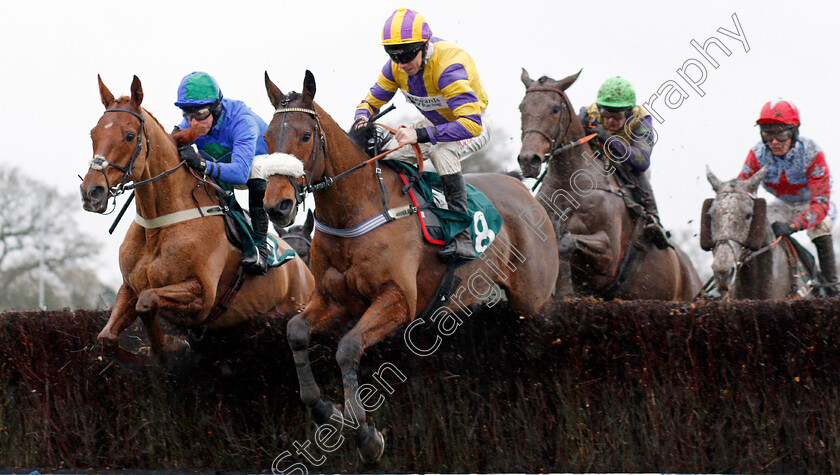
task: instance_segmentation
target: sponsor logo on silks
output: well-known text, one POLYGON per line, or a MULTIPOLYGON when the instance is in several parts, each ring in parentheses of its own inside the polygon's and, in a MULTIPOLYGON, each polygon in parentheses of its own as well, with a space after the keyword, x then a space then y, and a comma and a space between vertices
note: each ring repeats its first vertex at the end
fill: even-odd
POLYGON ((496 236, 495 232, 490 228, 482 211, 477 211, 473 216, 473 223, 474 245, 476 251, 479 255, 486 250, 494 240, 496 236))
POLYGON ((442 96, 425 97, 413 95, 401 90, 407 101, 412 103, 416 107, 422 111, 432 111, 440 109, 447 109, 448 105, 444 97, 442 96))

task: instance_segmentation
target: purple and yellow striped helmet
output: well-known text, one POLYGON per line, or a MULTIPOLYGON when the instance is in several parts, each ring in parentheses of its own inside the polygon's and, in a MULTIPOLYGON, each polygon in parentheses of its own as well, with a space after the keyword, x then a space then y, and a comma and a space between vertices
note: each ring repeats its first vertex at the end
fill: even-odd
POLYGON ((412 43, 425 42, 431 38, 432 34, 429 26, 424 17, 416 11, 404 8, 401 8, 392 13, 385 23, 382 33, 382 40, 381 44, 386 46, 393 45, 400 45, 412 43))

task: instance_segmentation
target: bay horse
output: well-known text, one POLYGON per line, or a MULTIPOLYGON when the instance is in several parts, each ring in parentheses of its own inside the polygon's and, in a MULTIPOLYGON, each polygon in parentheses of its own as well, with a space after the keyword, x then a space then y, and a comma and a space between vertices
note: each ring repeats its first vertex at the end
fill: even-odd
MULTIPOLYGON (((239 267, 240 251, 232 247, 226 236, 223 217, 212 212, 220 207, 216 189, 181 161, 175 141, 149 112, 142 108, 143 92, 140 80, 134 75, 130 96, 116 99, 99 77, 100 97, 106 110, 92 131, 93 159, 81 186, 83 206, 86 211, 105 213, 109 198, 131 187, 135 190, 137 219, 130 226, 120 248, 119 261, 123 279, 108 321, 96 339, 105 351, 132 361, 136 355, 119 347, 118 336, 140 316, 150 340, 149 350, 153 355, 177 351, 185 347, 187 342, 162 333, 158 317, 182 327, 229 327, 256 316, 293 314, 307 302, 314 288, 313 276, 298 256, 279 267, 272 268, 263 276, 242 275, 239 267), (244 278, 236 296, 230 303, 221 299, 233 290, 232 283, 240 277, 244 278)), ((288 245, 280 239, 279 246, 288 250, 288 245)))
MULTIPOLYGON (((336 178, 369 158, 314 100, 316 86, 313 74, 306 70, 302 92, 284 95, 265 73, 266 90, 276 113, 265 134, 270 153, 287 154, 303 163, 306 187, 314 191, 316 227, 311 250, 311 266, 317 282, 313 297, 302 312, 288 321, 287 338, 292 349, 300 385, 300 396, 318 426, 331 422, 353 421, 358 451, 363 461, 377 461, 384 450, 384 436, 366 421, 366 409, 371 412, 370 399, 362 396, 372 385, 359 383, 358 370, 363 351, 407 324, 403 338, 413 352, 410 330, 422 322, 418 315, 433 299, 448 266, 437 258, 437 248, 424 244, 419 223, 414 215, 394 220, 358 237, 340 237, 324 232, 322 226, 346 230, 382 213, 383 207, 392 210, 410 203, 401 192, 404 183, 389 167, 363 168, 336 178), (310 334, 349 325, 353 328, 341 338, 335 355, 343 380, 345 402, 343 414, 329 401, 323 400, 309 363, 310 334)), ((480 257, 456 269, 455 274, 467 286, 459 288, 449 302, 450 318, 437 311, 431 318, 439 324, 456 322, 455 309, 469 312, 468 306, 489 294, 493 282, 507 295, 509 307, 521 315, 536 315, 549 301, 556 282, 558 261, 555 236, 547 215, 519 179, 504 174, 473 174, 465 180, 486 194, 505 220, 497 236, 480 257)), ((275 203, 266 200, 265 207, 276 216, 275 203)), ((282 180, 269 181, 269 188, 277 184, 288 185, 282 180)))
POLYGON ((784 299, 809 293, 808 287, 800 275, 797 253, 789 241, 775 238, 767 212, 765 199, 755 197, 766 171, 764 167, 747 180, 734 179, 721 182, 707 166, 707 178, 716 194, 715 198, 705 200, 701 216, 701 248, 712 251, 714 258, 712 265, 714 281, 719 292, 727 299, 784 299))
POLYGON ((536 198, 546 209, 555 225, 562 266, 558 288, 570 289, 572 293, 607 298, 685 301, 693 299, 702 287, 699 278, 687 255, 675 245, 662 250, 637 238, 639 234, 614 176, 615 171, 607 158, 592 154, 588 145, 576 146, 570 145, 584 138, 584 129, 565 91, 578 77, 580 72, 560 80, 543 77, 535 82, 524 68, 520 77, 527 90, 520 106, 523 136, 518 162, 525 177, 537 177, 543 162, 547 161, 547 170, 536 198))
POLYGON ((311 209, 309 210, 305 221, 303 225, 296 225, 285 228, 274 224, 277 234, 294 249, 296 253, 304 262, 308 266, 310 266, 310 254, 312 238, 312 234, 314 229, 314 215, 311 209))

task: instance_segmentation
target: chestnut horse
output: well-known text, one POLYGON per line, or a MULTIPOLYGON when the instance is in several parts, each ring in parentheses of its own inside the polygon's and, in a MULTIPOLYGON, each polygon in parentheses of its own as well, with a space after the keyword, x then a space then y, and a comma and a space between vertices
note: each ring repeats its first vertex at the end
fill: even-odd
POLYGON ((703 249, 712 251, 714 258, 712 265, 713 275, 717 289, 725 299, 782 299, 810 294, 810 290, 803 277, 807 272, 798 268, 798 256, 789 240, 794 238, 776 239, 767 216, 767 207, 764 199, 755 196, 766 172, 764 167, 747 180, 734 179, 727 181, 720 181, 707 166, 707 178, 716 195, 714 199, 707 199, 704 203, 701 218, 700 244, 703 249))
MULTIPOLYGON (((97 338, 105 350, 132 361, 133 354, 119 347, 118 336, 140 316, 148 335, 152 354, 180 350, 186 343, 162 332, 158 317, 180 326, 228 327, 255 316, 293 314, 307 302, 314 288, 314 280, 306 265, 298 256, 279 267, 272 268, 263 276, 245 276, 240 289, 226 309, 217 306, 239 273, 240 251, 233 248, 226 237, 223 217, 211 212, 220 205, 214 188, 181 161, 174 140, 154 117, 141 107, 143 94, 140 80, 135 75, 131 87, 131 96, 116 99, 99 78, 99 89, 105 112, 91 132, 93 144, 93 160, 81 186, 84 210, 101 213, 107 211, 109 198, 133 186, 135 191, 137 219, 132 223, 120 248, 120 267, 123 279, 108 322, 97 338), (205 217, 200 217, 199 209, 204 210, 205 217)), ((289 249, 286 243, 278 241, 282 249, 289 249)))
POLYGON ((559 287, 570 280, 574 293, 607 298, 636 299, 657 299, 679 301, 692 300, 698 293, 702 285, 697 273, 686 254, 676 246, 662 250, 637 238, 639 234, 618 187, 611 164, 603 157, 594 157, 588 146, 562 147, 585 137, 583 127, 565 91, 577 78, 579 73, 557 81, 545 76, 534 82, 523 68, 521 79, 526 87, 526 94, 520 105, 523 132, 522 145, 518 160, 525 177, 536 177, 548 156, 547 171, 537 197, 554 221, 562 264, 559 287))
MULTIPOLYGON (((417 316, 434 297, 447 267, 436 255, 437 248, 424 244, 417 218, 413 215, 392 221, 358 237, 340 237, 322 232, 322 226, 346 230, 388 210, 410 204, 401 191, 403 184, 398 175, 387 167, 381 167, 382 182, 377 179, 378 167, 361 168, 336 178, 369 158, 313 100, 316 86, 314 76, 307 70, 301 94, 294 92, 284 96, 266 74, 266 90, 276 112, 265 135, 269 150, 303 162, 307 188, 315 191, 316 228, 311 251, 311 264, 317 287, 304 311, 288 321, 287 334, 297 368, 301 399, 310 409, 316 424, 354 421, 358 451, 364 461, 377 461, 385 447, 381 433, 367 424, 362 393, 372 385, 358 383, 359 362, 365 349, 387 337, 401 326, 409 325, 403 336, 412 351, 410 331, 425 318, 417 316), (320 390, 312 374, 308 353, 311 333, 342 327, 352 322, 352 329, 341 338, 335 355, 343 378, 345 403, 344 415, 330 402, 322 400, 320 390)), ((556 240, 547 215, 520 180, 504 174, 469 174, 466 181, 486 194, 505 220, 496 238, 480 257, 454 270, 464 284, 449 302, 451 318, 437 311, 431 320, 454 322, 454 306, 468 312, 468 306, 493 292, 491 284, 496 283, 506 294, 510 308, 522 315, 536 315, 549 301, 556 282, 558 263, 556 240)), ((264 204, 276 219, 281 212, 269 200, 264 204)), ((283 180, 269 180, 269 189, 274 185, 290 186, 283 180)))

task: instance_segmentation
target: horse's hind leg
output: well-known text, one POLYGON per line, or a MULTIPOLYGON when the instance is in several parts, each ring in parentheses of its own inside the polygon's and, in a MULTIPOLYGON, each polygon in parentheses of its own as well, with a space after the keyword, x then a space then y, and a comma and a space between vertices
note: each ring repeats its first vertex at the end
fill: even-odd
POLYGON ((372 426, 367 426, 365 410, 359 396, 358 369, 360 359, 364 349, 380 341, 400 326, 409 321, 409 310, 404 293, 395 283, 384 288, 352 330, 340 340, 336 358, 341 370, 345 397, 345 419, 355 421, 356 442, 359 454, 364 462, 376 462, 384 451, 384 439, 381 433, 372 426))
POLYGON ((308 407, 317 426, 329 423, 331 419, 340 426, 339 431, 343 426, 343 419, 339 410, 329 401, 322 400, 319 388, 312 372, 309 354, 310 336, 313 328, 322 330, 324 326, 338 315, 319 296, 312 299, 303 312, 290 319, 287 325, 287 338, 293 354, 300 386, 300 397, 303 403, 308 407))

